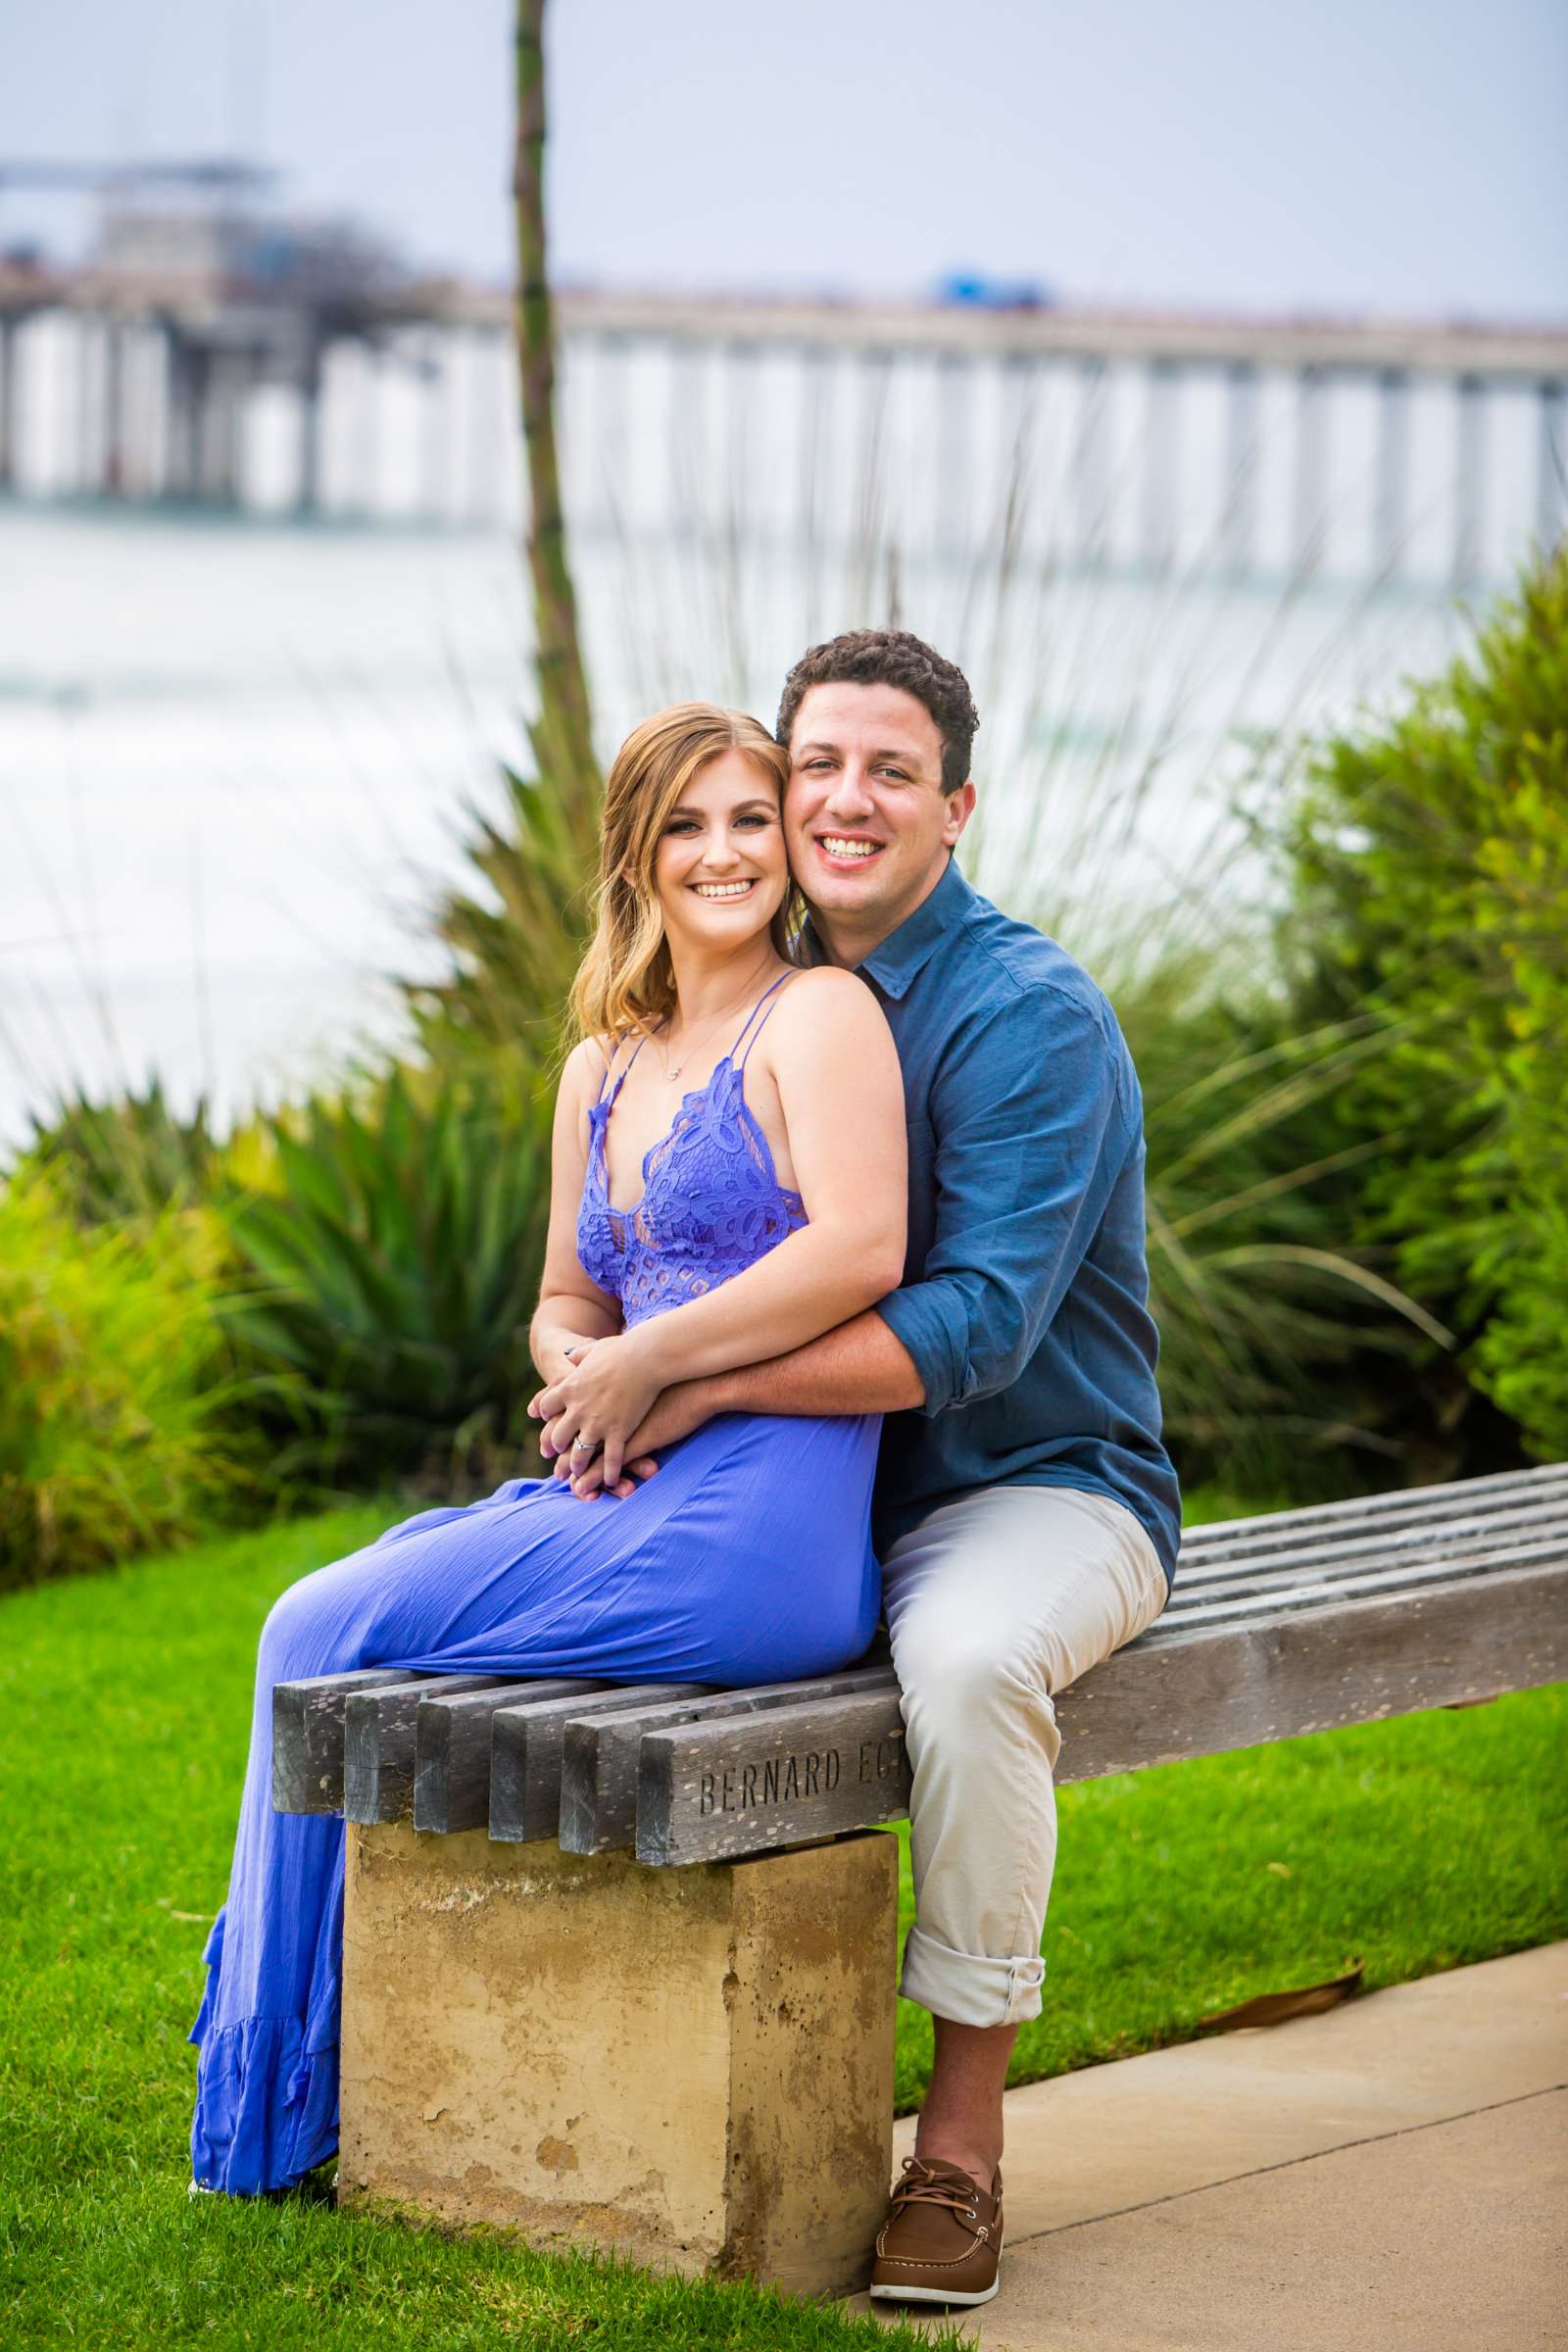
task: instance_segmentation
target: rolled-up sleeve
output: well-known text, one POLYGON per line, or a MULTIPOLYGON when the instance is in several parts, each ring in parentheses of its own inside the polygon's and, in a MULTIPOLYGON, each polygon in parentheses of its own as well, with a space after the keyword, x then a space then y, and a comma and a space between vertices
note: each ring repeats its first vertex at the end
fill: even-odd
POLYGON ((1010 1387, 1033 1355, 1092 1244, 1121 1167, 1136 1110, 1130 1067, 1116 1032, 1079 1001, 1052 988, 1025 989, 964 1036, 932 1102, 937 1202, 934 1239, 920 1278, 882 1299, 877 1310, 912 1358, 925 1387, 925 1414, 936 1415, 1010 1387))

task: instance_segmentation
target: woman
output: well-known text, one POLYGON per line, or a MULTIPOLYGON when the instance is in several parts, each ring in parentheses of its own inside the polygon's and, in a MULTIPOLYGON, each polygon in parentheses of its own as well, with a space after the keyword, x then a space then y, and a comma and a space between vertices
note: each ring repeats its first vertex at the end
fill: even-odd
POLYGON ((792 891, 780 819, 787 757, 756 720, 694 703, 651 717, 623 745, 607 783, 597 929, 572 994, 580 1032, 558 1092, 547 1265, 530 1342, 579 1482, 509 1480, 481 1503, 423 1511, 282 1595, 261 1637, 250 1759, 228 1898, 208 1942, 209 1987, 191 2038, 200 2046, 192 2186, 248 2195, 294 2183, 335 2148, 343 1833, 339 1820, 271 1812, 270 1693, 275 1683, 369 1665, 502 1674, 754 1684, 831 1671, 867 1647, 880 1600, 868 1531, 878 1420, 721 1416, 667 1453, 657 1476, 638 1486, 622 1475, 623 1444, 663 1386, 789 1350, 874 1302, 902 1279, 906 1210, 903 1092, 892 1039, 871 993, 850 973, 796 969, 787 956, 792 891))

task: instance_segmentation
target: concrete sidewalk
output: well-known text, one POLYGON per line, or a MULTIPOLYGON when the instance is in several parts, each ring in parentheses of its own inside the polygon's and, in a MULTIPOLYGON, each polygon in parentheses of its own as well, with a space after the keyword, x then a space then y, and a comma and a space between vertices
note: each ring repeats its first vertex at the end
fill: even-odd
MULTIPOLYGON (((1568 2343, 1568 1946, 1565 1942, 1362 1996, 1327 2013, 1098 2067, 1007 2094, 1006 2240, 1000 2296, 964 2324, 989 2352, 1530 2352, 1568 2343)), ((913 2119, 898 2126, 896 2159, 913 2148, 913 2119)))

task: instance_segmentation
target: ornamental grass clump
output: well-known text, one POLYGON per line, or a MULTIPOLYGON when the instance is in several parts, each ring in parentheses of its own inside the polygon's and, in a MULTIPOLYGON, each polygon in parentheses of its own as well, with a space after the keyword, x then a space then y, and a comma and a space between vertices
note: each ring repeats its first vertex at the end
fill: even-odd
POLYGON ((1377 1023, 1364 1017, 1284 1035, 1270 1008, 1217 994, 1200 958, 1176 957, 1118 992, 1118 1004, 1143 1081, 1149 1158, 1146 1192, 1151 1306, 1160 1332, 1160 1386, 1168 1437, 1186 1481, 1204 1477, 1280 1497, 1350 1492, 1397 1467, 1400 1441, 1391 1414, 1419 1353, 1431 1357, 1451 1343, 1440 1321, 1387 1279, 1348 1224, 1342 1196, 1376 1145, 1337 1134, 1332 1111, 1340 1092, 1386 1044, 1377 1023))

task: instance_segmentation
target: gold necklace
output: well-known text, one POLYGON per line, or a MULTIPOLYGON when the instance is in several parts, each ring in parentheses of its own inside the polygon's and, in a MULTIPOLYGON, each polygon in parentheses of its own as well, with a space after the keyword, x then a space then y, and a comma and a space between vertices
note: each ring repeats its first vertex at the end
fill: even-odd
POLYGON ((691 1056, 693 1046, 689 1043, 684 1050, 680 1063, 670 1064, 665 1056, 662 1055, 663 1063, 663 1071, 666 1082, 678 1080, 691 1056))
MULTIPOLYGON (((695 1047, 689 1041, 683 1050, 681 1061, 671 1065, 662 1052, 661 1055, 666 1082, 678 1080, 691 1057, 695 1047)), ((732 1018, 744 998, 715 1016, 710 1016, 704 1029, 710 1034, 717 1021, 732 1018)))

